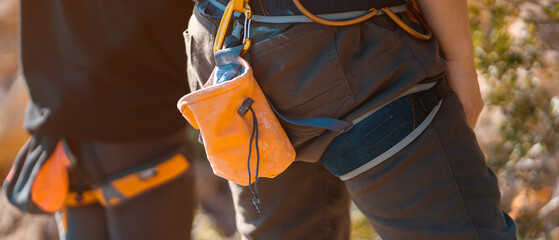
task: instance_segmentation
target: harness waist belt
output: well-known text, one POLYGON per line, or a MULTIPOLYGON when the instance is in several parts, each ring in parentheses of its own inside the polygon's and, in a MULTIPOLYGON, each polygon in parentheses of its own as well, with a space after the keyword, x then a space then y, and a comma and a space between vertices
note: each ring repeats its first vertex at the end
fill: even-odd
MULTIPOLYGON (((320 14, 335 13, 355 11, 366 10, 373 8, 379 9, 385 7, 389 7, 407 4, 412 2, 408 0, 352 0, 348 1, 340 0, 299 0, 308 10, 314 14, 320 14)), ((258 15, 271 16, 298 15, 302 14, 291 0, 256 0, 248 2, 254 14, 258 15)), ((216 0, 222 5, 227 5, 228 0, 216 0)))
MULTIPOLYGON (((355 18, 367 13, 369 9, 374 8, 379 9, 385 7, 389 7, 392 12, 397 13, 406 12, 406 1, 383 1, 359 0, 357 4, 349 4, 345 1, 339 1, 336 3, 344 3, 328 5, 322 2, 319 4, 306 4, 307 9, 319 17, 329 20, 339 20, 355 18), (323 8, 328 10, 314 11, 318 8, 323 9, 323 8)), ((271 23, 296 23, 313 22, 313 21, 301 13, 292 2, 291 0, 287 1, 279 1, 287 7, 280 6, 274 14, 266 13, 261 11, 260 1, 250 1, 251 6, 253 13, 251 20, 256 22, 271 23)), ((226 0, 207 0, 213 5, 222 11, 225 11, 226 4, 226 0)), ((381 15, 386 14, 382 11, 378 11, 377 15, 381 15)), ((268 1, 260 0, 263 2, 274 2, 272 1, 268 1)), ((235 12, 235 16, 240 15, 235 12)), ((273 5, 275 4, 270 3, 267 5, 273 5)), ((281 5, 276 3, 275 5, 281 5)))

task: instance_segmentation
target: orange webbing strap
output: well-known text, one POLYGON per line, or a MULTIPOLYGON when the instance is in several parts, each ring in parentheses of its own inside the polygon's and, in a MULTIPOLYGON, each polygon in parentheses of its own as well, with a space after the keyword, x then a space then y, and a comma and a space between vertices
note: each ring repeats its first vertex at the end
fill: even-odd
POLYGON ((177 154, 172 158, 152 168, 131 174, 115 180, 108 184, 109 187, 102 187, 95 190, 89 190, 81 192, 79 198, 77 192, 68 192, 65 198, 64 206, 60 208, 60 226, 67 232, 67 215, 68 207, 78 207, 85 206, 97 203, 116 205, 126 198, 131 198, 148 190, 161 185, 175 178, 189 168, 188 162, 181 154, 177 154))
POLYGON ((374 8, 369 9, 367 13, 359 17, 351 19, 334 21, 325 19, 317 16, 308 11, 300 2, 299 0, 293 0, 294 3, 297 8, 306 16, 316 22, 324 25, 337 26, 346 26, 359 23, 369 19, 375 16, 378 12, 378 10, 374 8))
POLYGON ((63 207, 67 193, 69 188, 69 184, 67 168, 70 164, 70 161, 67 156, 62 141, 59 141, 53 153, 45 162, 36 175, 31 188, 31 197, 34 203, 46 212, 53 213, 58 211, 63 207))
POLYGON ((79 197, 77 192, 70 192, 68 193, 66 198, 65 205, 69 207, 75 207, 84 206, 96 203, 100 202, 99 201, 97 197, 97 196, 93 190, 87 190, 87 191, 80 192, 79 197))
POLYGON ((413 15, 421 25, 426 32, 425 34, 420 33, 416 31, 408 25, 403 21, 387 7, 381 9, 386 13, 386 15, 389 17, 398 25, 405 31, 414 37, 419 39, 422 40, 428 40, 432 37, 432 33, 430 28, 418 11, 415 7, 411 6, 408 5, 408 9, 413 15))
POLYGON ((94 190, 97 197, 102 205, 117 205, 126 199, 132 198, 149 190, 164 184, 176 178, 183 173, 189 168, 189 163, 182 154, 178 154, 170 159, 151 168, 127 175, 112 181, 94 190))

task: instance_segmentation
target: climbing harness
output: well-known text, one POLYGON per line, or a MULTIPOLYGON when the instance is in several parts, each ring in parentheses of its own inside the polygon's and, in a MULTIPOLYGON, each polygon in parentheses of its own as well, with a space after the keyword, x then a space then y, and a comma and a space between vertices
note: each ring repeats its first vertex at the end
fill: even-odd
MULTIPOLYGON (((315 22, 325 25, 336 26, 345 26, 359 23, 376 16, 386 15, 405 31, 412 36, 421 40, 428 40, 433 36, 430 28, 417 9, 417 5, 414 0, 412 4, 407 4, 382 8, 378 9, 372 8, 365 11, 354 11, 337 13, 321 14, 316 15, 307 10, 300 2, 300 0, 292 0, 295 5, 303 15, 269 16, 253 15, 247 2, 242 4, 238 3, 234 5, 232 0, 225 6, 215 0, 207 0, 213 5, 224 12, 216 38, 214 46, 214 53, 222 47, 224 37, 229 25, 231 19, 235 12, 243 13, 252 21, 266 23, 292 23, 315 22), (396 13, 408 12, 416 22, 417 21, 425 31, 425 33, 421 33, 415 30, 403 21, 396 13)), ((243 53, 250 47, 250 39, 248 42, 243 53)))
MULTIPOLYGON (((399 26, 405 31, 414 37, 423 40, 429 40, 432 36, 430 28, 416 9, 415 7, 408 4, 407 7, 418 21, 426 32, 425 34, 420 33, 416 31, 408 25, 403 21, 393 12, 391 7, 387 7, 381 8, 382 13, 383 12, 399 26)), ((299 0, 292 0, 298 9, 306 16, 316 22, 321 24, 333 26, 345 26, 354 24, 362 22, 371 18, 378 15, 379 11, 374 8, 369 9, 366 14, 362 15, 362 16, 351 19, 336 21, 328 20, 317 16, 311 13, 301 4, 299 0)))
MULTIPOLYGON (((215 0, 208 1, 224 11, 220 22, 213 47, 216 65, 209 79, 203 87, 182 97, 176 105, 189 123, 195 128, 200 130, 200 136, 203 143, 210 163, 215 174, 242 186, 248 186, 254 196, 253 203, 259 213, 261 210, 257 184, 260 177, 273 178, 285 170, 295 160, 295 151, 277 118, 293 124, 327 129, 341 133, 346 132, 354 126, 352 122, 331 118, 320 117, 305 119, 290 118, 277 111, 264 95, 253 75, 249 63, 240 57, 251 48, 250 27, 252 20, 263 22, 308 22, 315 21, 322 24, 340 26, 359 23, 372 17, 385 14, 413 36, 425 40, 430 38, 431 34, 424 21, 420 21, 428 33, 422 34, 417 32, 403 22, 394 13, 404 12, 411 6, 405 5, 376 9, 372 8, 365 12, 339 13, 316 16, 305 9, 298 0, 293 0, 304 15, 296 16, 261 16, 253 14, 248 0, 232 0, 225 6, 221 5, 215 0), (232 47, 227 39, 230 31, 236 41, 243 39, 238 46, 232 47), (236 20, 233 31, 230 30, 234 17, 242 20, 236 20), (242 24, 242 38, 239 29, 242 24), (358 14, 355 18, 347 16, 358 14)), ((421 18, 418 13, 416 18, 421 18)))
POLYGON ((72 167, 80 170, 79 160, 74 159, 65 140, 54 141, 37 139, 33 136, 23 147, 4 183, 3 190, 8 199, 13 205, 26 212, 33 213, 55 213, 69 206, 82 206, 94 203, 100 203, 105 206, 109 205, 113 206, 117 205, 164 184, 176 178, 190 168, 188 162, 184 156, 179 153, 162 162, 152 163, 147 166, 143 165, 109 177, 106 181, 90 186, 94 189, 85 189, 83 185, 83 172, 78 173, 77 189, 70 191, 69 171, 72 167))

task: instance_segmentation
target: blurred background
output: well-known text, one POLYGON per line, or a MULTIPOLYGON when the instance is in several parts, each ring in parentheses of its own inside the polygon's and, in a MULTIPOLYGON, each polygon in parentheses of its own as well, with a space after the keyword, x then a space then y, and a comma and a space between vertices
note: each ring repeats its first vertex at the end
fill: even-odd
MULTIPOLYGON (((502 207, 517 221, 520 239, 559 239, 559 0, 470 0, 469 5, 477 68, 486 105, 476 129, 478 140, 486 155, 488 163, 498 175, 502 196, 502 207)), ((24 143, 28 136, 22 127, 24 109, 28 96, 18 65, 18 29, 19 0, 0 0, 0 179, 4 179, 20 146, 24 143)), ((234 232, 232 208, 228 203, 227 189, 223 182, 208 175, 210 171, 205 161, 200 160, 195 163, 196 172, 206 172, 196 177, 203 179, 204 186, 198 186, 198 191, 201 204, 194 225, 193 236, 195 240, 210 239, 240 239, 234 232)), ((21 213, 6 203, 5 197, 0 196, 0 239, 57 239, 55 224, 50 216, 36 216, 21 213)), ((360 212, 352 206, 352 239, 374 239, 376 235, 360 212)))

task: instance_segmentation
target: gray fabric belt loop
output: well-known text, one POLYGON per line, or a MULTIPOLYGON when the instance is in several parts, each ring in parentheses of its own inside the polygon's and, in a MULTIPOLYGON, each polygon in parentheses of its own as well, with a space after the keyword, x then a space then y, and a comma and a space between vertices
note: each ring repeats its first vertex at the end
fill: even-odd
MULTIPOLYGON (((277 16, 273 16, 253 15, 251 19, 255 22, 270 23, 280 24, 281 23, 308 23, 315 22, 304 15, 293 15, 277 16)), ((353 11, 337 13, 321 14, 317 14, 317 16, 328 20, 338 20, 349 19, 359 17, 369 12, 362 10, 360 11, 353 11)), ((407 5, 400 5, 398 6, 389 7, 390 10, 395 13, 401 13, 407 11, 407 5)), ((220 10, 225 11, 225 6, 217 1, 215 0, 208 0, 210 3, 220 10)), ((379 10, 376 16, 384 15, 385 13, 383 11, 379 10)))

